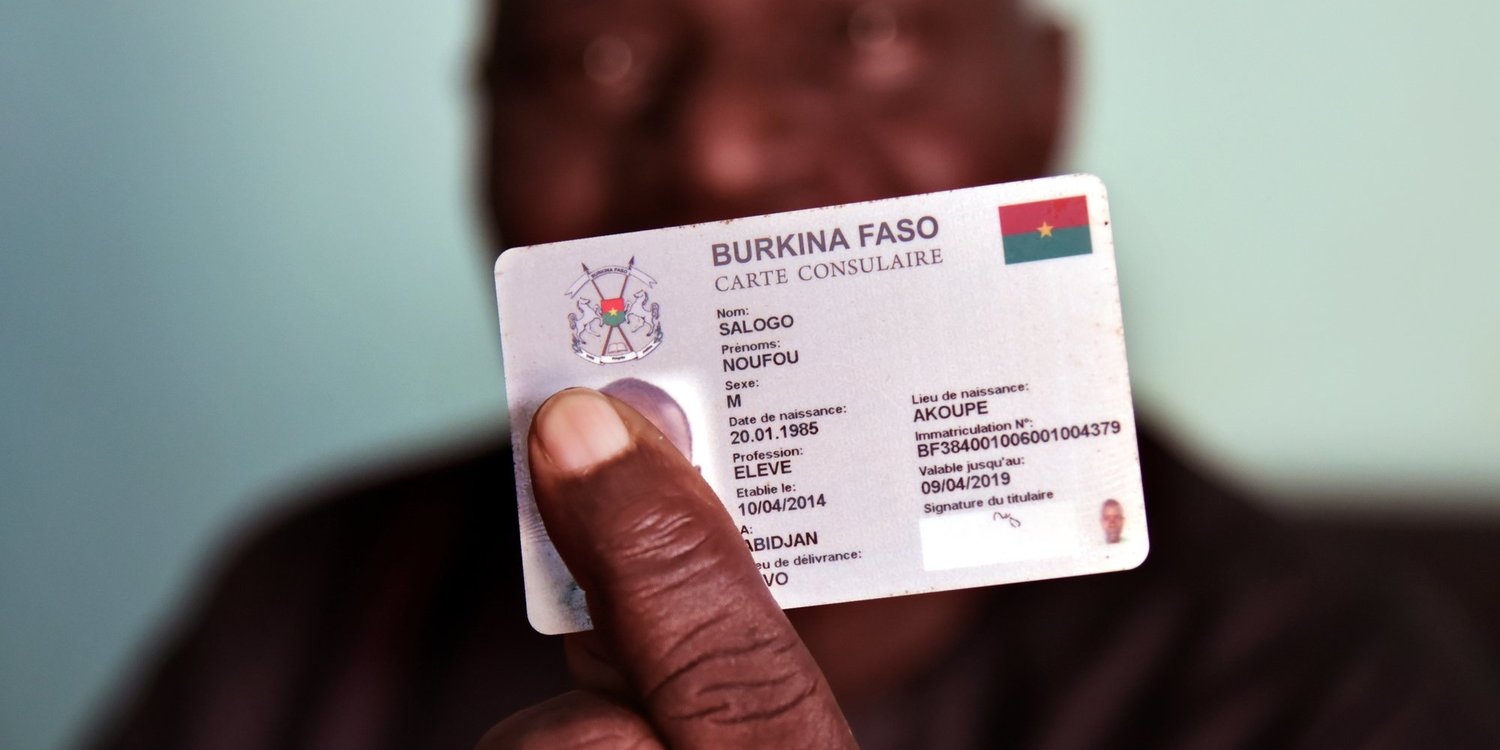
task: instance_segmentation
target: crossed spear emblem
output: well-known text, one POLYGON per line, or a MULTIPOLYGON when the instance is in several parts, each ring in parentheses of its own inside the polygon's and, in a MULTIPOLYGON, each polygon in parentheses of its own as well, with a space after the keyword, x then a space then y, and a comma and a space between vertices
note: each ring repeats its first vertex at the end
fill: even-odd
POLYGON ((631 272, 634 267, 635 259, 632 255, 629 261, 620 290, 617 296, 613 298, 607 298, 599 287, 591 271, 585 263, 580 263, 584 273, 599 296, 601 307, 601 315, 609 329, 601 348, 600 356, 605 356, 613 336, 617 331, 632 352, 636 350, 620 325, 624 322, 624 295, 632 276, 631 272), (603 307, 609 302, 615 302, 619 304, 621 317, 618 323, 610 323, 609 318, 603 315, 603 307))

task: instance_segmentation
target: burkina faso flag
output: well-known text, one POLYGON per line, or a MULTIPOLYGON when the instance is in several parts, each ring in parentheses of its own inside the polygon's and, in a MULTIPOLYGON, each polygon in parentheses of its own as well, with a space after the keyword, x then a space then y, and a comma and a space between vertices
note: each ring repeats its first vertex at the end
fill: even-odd
POLYGON ((625 320, 625 307, 623 298, 612 298, 601 300, 601 314, 605 324, 611 326, 620 326, 625 320))
POLYGON ((1000 225, 1006 265, 1092 253, 1086 196, 1074 196, 1050 200, 1004 206, 999 207, 1000 225))

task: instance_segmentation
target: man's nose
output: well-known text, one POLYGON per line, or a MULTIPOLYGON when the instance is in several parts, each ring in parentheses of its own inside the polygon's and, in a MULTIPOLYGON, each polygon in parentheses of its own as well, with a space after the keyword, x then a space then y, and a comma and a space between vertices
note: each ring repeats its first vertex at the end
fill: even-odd
POLYGON ((678 109, 677 168, 691 190, 708 199, 723 201, 765 200, 768 194, 787 184, 796 173, 798 163, 811 158, 812 154, 798 153, 800 123, 806 113, 798 112, 794 94, 784 85, 746 73, 730 75, 704 75, 678 109))

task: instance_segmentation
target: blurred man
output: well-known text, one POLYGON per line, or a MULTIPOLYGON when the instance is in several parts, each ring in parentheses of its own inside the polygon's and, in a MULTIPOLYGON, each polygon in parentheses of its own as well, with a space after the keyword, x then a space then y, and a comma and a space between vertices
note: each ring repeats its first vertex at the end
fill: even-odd
POLYGON ((506 3, 501 10, 491 72, 489 203, 498 237, 509 246, 1023 179, 1045 173, 1061 134, 1065 81, 1062 33, 1009 0, 974 0, 967 2, 738 2, 506 3))
MULTIPOLYGON (((1465 673, 1379 590, 1356 585, 1142 434, 1141 454, 1154 548, 1149 562, 1130 573, 804 609, 783 616, 770 599, 726 514, 686 460, 633 408, 592 391, 568 390, 539 409, 528 446, 539 507, 560 553, 587 592, 597 631, 559 643, 528 628, 520 591, 510 448, 502 443, 342 488, 267 528, 235 557, 152 679, 100 746, 123 748, 388 748, 483 747, 845 747, 855 738, 866 748, 1363 747, 1490 747, 1495 737, 1465 673)), ((1044 174, 1064 126, 1066 42, 1060 29, 1013 0, 621 0, 615 3, 513 1, 497 13, 484 93, 486 218, 499 247, 1005 181, 1044 174)))

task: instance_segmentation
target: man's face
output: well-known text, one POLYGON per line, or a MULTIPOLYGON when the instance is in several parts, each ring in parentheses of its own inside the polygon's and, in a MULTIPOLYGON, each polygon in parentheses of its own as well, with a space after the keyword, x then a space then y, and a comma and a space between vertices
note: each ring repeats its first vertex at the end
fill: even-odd
POLYGON ((1122 507, 1116 502, 1110 501, 1103 504, 1101 512, 1101 524, 1105 533, 1107 543, 1118 543, 1121 539, 1124 522, 1122 507))
POLYGON ((636 0, 598 1, 502 0, 490 73, 487 208, 501 243, 510 246, 894 196, 1037 176, 1047 168, 1060 123, 1063 93, 1061 37, 1053 27, 1027 18, 1012 0, 636 0))

